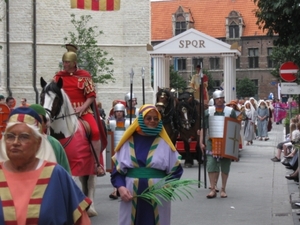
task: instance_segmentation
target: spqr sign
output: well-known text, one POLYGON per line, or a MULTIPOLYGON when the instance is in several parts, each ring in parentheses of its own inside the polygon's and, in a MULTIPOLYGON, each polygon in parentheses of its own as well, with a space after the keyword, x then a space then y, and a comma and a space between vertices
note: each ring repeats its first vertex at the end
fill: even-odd
POLYGON ((191 48, 189 47, 196 48, 205 48, 205 41, 203 40, 180 40, 179 43, 179 48, 191 48))

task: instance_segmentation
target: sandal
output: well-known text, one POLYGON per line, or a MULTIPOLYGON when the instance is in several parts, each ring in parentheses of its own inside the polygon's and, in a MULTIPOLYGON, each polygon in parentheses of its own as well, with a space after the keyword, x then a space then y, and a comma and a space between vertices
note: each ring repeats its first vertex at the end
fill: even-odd
POLYGON ((113 191, 109 196, 110 199, 114 200, 118 199, 117 192, 115 191, 113 191))
POLYGON ((97 177, 102 177, 106 175, 106 173, 102 165, 100 164, 98 167, 97 165, 96 172, 97 177))
POLYGON ((227 198, 227 195, 223 187, 221 190, 221 192, 220 197, 223 198, 227 198))
POLYGON ((214 198, 218 195, 217 194, 215 190, 211 190, 209 194, 206 196, 208 199, 214 198))

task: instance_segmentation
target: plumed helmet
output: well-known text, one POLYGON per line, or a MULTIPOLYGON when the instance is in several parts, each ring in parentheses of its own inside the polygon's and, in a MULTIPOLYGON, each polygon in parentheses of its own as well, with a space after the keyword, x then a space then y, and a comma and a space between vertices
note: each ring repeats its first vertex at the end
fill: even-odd
POLYGON ((76 51, 77 53, 77 47, 74 45, 70 44, 66 44, 66 49, 69 50, 65 53, 64 54, 62 58, 62 61, 77 62, 77 56, 76 51))
POLYGON ((220 90, 217 90, 213 92, 213 99, 220 98, 224 98, 224 92, 220 90))
POLYGON ((114 107, 113 111, 115 112, 118 111, 123 111, 125 114, 125 106, 123 104, 119 103, 117 103, 114 107))
POLYGON ((211 98, 208 103, 208 106, 213 106, 214 104, 214 100, 215 99, 211 98))
MULTIPOLYGON (((126 94, 125 97, 126 104, 129 105, 129 101, 131 98, 130 92, 126 94)), ((135 96, 133 92, 132 95, 132 99, 135 99, 135 96)))

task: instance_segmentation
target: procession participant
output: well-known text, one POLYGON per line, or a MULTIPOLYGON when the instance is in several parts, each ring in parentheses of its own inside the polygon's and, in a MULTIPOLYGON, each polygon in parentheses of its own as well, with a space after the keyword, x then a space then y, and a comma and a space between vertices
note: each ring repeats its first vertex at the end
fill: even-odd
POLYGON ((247 141, 246 145, 254 144, 253 143, 254 138, 255 140, 255 133, 254 131, 255 127, 255 123, 256 113, 255 109, 249 100, 247 100, 244 105, 245 107, 245 113, 247 117, 245 121, 244 132, 244 137, 245 141, 247 141))
POLYGON ((261 100, 258 105, 257 112, 257 116, 258 120, 257 122, 258 136, 259 140, 265 140, 265 141, 269 140, 268 133, 268 128, 269 114, 269 110, 267 106, 265 101, 261 100))
MULTIPOLYGON (((193 88, 195 93, 194 94, 194 98, 198 101, 200 101, 200 77, 199 72, 200 74, 201 66, 199 65, 197 65, 196 70, 196 74, 193 75, 191 80, 190 83, 190 87, 192 87, 193 88)), ((208 85, 208 78, 206 74, 203 74, 203 94, 204 104, 208 104, 209 99, 208 90, 207 91, 208 85)))
POLYGON ((8 96, 6 99, 6 103, 7 105, 10 109, 11 112, 14 108, 16 104, 16 101, 12 96, 8 96))
POLYGON ((5 103, 5 97, 2 95, 0 95, 0 103, 5 103))
POLYGON ((47 150, 39 148, 42 142, 41 125, 41 118, 33 109, 19 107, 11 112, 5 132, 1 142, 4 143, 4 150, 8 156, 8 160, 0 162, 0 180, 1 184, 0 191, 0 224, 64 224, 87 225, 91 223, 86 211, 91 202, 80 190, 69 174, 59 165, 55 163, 46 161, 36 156, 38 152, 47 150))
POLYGON ((132 95, 132 99, 131 96, 130 92, 126 94, 124 99, 125 101, 126 113, 126 117, 129 118, 130 118, 130 114, 132 119, 136 118, 139 114, 139 109, 136 107, 137 103, 137 99, 134 94, 133 92, 132 95), (130 104, 131 106, 131 110, 132 110, 130 113, 130 104))
POLYGON ((286 108, 287 108, 285 104, 280 101, 279 99, 276 99, 274 103, 273 102, 274 111, 273 113, 274 117, 274 121, 277 125, 282 123, 282 121, 286 116, 286 108))
POLYGON ((21 104, 20 107, 27 107, 30 105, 27 103, 27 99, 26 98, 22 98, 21 100, 21 104))
MULTIPOLYGON (((126 121, 126 112, 124 104, 118 103, 114 106, 114 115, 108 122, 109 131, 110 130, 113 132, 114 136, 114 145, 113 149, 117 146, 123 135, 126 129, 129 125, 129 120, 127 119, 126 121)), ((114 190, 109 196, 109 198, 114 199, 118 199, 117 190, 115 187, 114 190)))
POLYGON ((69 164, 67 156, 63 147, 59 141, 53 137, 49 135, 47 135, 47 128, 48 130, 47 124, 46 111, 41 105, 37 104, 32 104, 28 107, 34 110, 41 118, 42 122, 42 132, 41 132, 44 138, 48 140, 49 143, 52 147, 53 152, 54 151, 56 158, 57 163, 63 167, 67 172, 71 174, 71 170, 69 164))
POLYGON ((180 178, 183 172, 180 162, 181 157, 172 143, 162 125, 161 116, 154 105, 147 104, 140 107, 139 115, 127 129, 115 150, 115 154, 112 158, 115 164, 111 177, 111 183, 117 188, 121 198, 119 216, 119 225, 129 224, 144 225, 153 225, 157 224, 170 225, 171 202, 167 202, 162 199, 162 206, 158 205, 154 206, 141 198, 133 198, 133 196, 140 194, 148 187, 154 185, 162 178, 170 174, 170 179, 180 178))
MULTIPOLYGON (((39 159, 48 160, 46 161, 57 163, 57 159, 55 154, 50 143, 49 142, 46 137, 42 137, 39 150, 38 151, 36 154, 36 157, 41 158, 39 159)), ((37 113, 34 110, 27 107, 19 107, 13 110, 14 113, 18 112, 19 114, 23 115, 30 114, 28 115, 35 114, 37 113)), ((0 161, 5 161, 9 159, 9 158, 5 150, 5 142, 1 142, 0 161)), ((42 133, 42 125, 40 128, 40 132, 42 133)), ((9 119, 11 116, 12 115, 9 115, 9 119)))
MULTIPOLYGON (((231 159, 227 158, 223 158, 214 156, 212 146, 212 138, 220 135, 220 131, 224 131, 223 130, 225 123, 225 117, 237 118, 234 109, 224 105, 224 92, 220 90, 216 90, 213 94, 214 106, 210 106, 205 112, 204 124, 200 132, 200 140, 202 153, 206 148, 207 162, 207 169, 211 188, 210 192, 207 196, 207 198, 214 198, 218 195, 215 188, 219 175, 221 169, 222 188, 220 194, 221 198, 227 198, 226 190, 226 186, 229 173, 230 169, 231 159), (208 129, 208 140, 206 140, 206 144, 203 144, 203 129, 208 129)), ((226 136, 226 134, 222 134, 222 136, 226 136)))
MULTIPOLYGON (((63 66, 64 70, 60 71, 54 76, 54 80, 57 82, 60 77, 63 81, 63 89, 68 96, 73 106, 75 111, 78 115, 80 117, 90 125, 91 133, 91 141, 93 148, 101 162, 101 150, 100 135, 106 135, 100 133, 98 127, 97 123, 94 117, 93 112, 91 108, 91 104, 95 101, 96 97, 96 92, 94 83, 90 74, 88 71, 77 68, 77 56, 76 52, 77 50, 76 46, 68 44, 66 47, 68 51, 62 56, 63 66)), ((102 165, 95 167, 97 176, 101 176, 106 175, 102 165)))

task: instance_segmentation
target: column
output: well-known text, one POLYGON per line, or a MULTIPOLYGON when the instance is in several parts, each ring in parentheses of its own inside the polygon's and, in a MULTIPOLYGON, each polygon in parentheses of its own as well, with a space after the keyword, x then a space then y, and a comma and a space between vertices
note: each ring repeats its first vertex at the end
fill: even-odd
POLYGON ((225 101, 228 102, 229 102, 236 99, 236 62, 235 55, 231 53, 227 54, 223 54, 224 60, 224 89, 225 101))
POLYGON ((158 90, 158 87, 162 88, 165 87, 169 87, 170 83, 169 67, 170 61, 169 63, 169 58, 165 58, 164 55, 155 55, 157 56, 152 56, 153 60, 153 91, 154 89, 153 95, 154 93, 153 99, 153 103, 155 103, 156 99, 156 94, 158 90))

